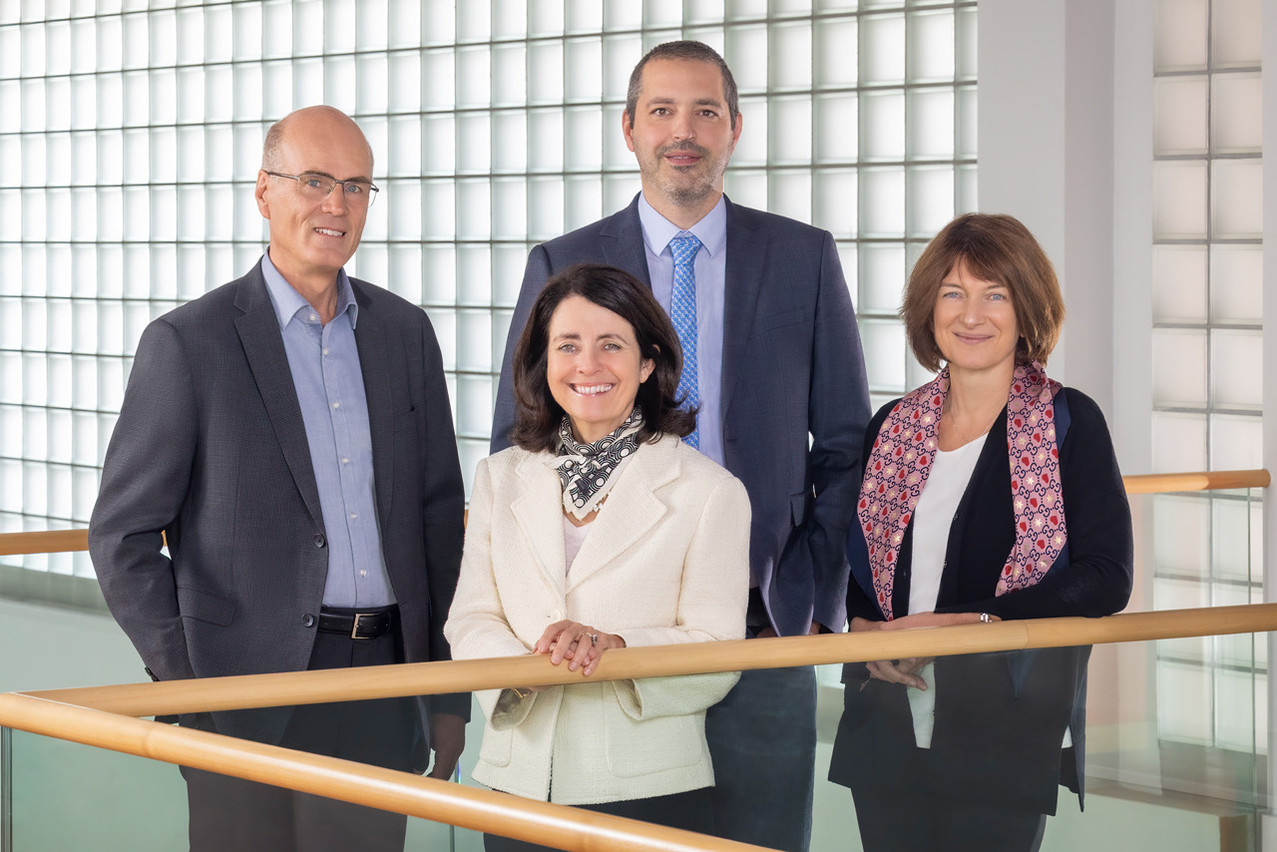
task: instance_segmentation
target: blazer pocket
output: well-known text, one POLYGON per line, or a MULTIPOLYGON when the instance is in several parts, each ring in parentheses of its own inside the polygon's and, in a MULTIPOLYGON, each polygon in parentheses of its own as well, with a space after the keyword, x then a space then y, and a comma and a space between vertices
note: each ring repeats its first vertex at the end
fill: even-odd
POLYGON ((703 759, 703 713, 660 717, 638 721, 632 720, 618 709, 609 708, 605 714, 605 746, 609 770, 615 777, 635 777, 697 764, 703 759))
POLYGON ((480 760, 490 765, 498 767, 504 767, 509 765, 511 761, 514 728, 503 730, 496 730, 486 724, 480 748, 480 760))
POLYGON ((221 626, 229 625, 235 614, 236 606, 233 601, 220 595, 202 591, 192 587, 179 585, 176 589, 180 615, 184 618, 190 618, 221 626))
POLYGON ((795 527, 800 527, 804 523, 810 494, 805 491, 790 495, 791 512, 792 522, 795 527))

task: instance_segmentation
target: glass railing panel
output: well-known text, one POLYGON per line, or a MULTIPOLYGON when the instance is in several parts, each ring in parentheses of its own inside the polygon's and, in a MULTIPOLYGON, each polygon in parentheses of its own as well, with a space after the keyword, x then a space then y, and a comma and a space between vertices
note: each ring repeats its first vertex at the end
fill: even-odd
MULTIPOLYGON (((1254 674, 1257 655, 1246 650, 1266 646, 1268 635, 1245 634, 1201 640, 1227 649, 1230 665, 1208 674, 1202 667, 1177 665, 1166 660, 1160 641, 1095 646, 1089 663, 1087 700, 1085 810, 1071 791, 1058 787, 1057 814, 1047 820, 1042 852, 1073 852, 1080 850, 1172 849, 1183 852, 1258 852, 1258 817, 1268 809, 1266 739, 1267 720, 1261 713, 1267 690, 1266 678, 1254 674)), ((831 676, 821 678, 819 742, 812 850, 863 850, 851 791, 826 780, 843 693, 831 676)), ((937 691, 937 719, 945 713, 946 695, 937 691)), ((877 770, 890 780, 891 765, 877 770)), ((962 781, 955 777, 954 788, 961 790, 962 781)), ((1009 655, 982 655, 986 660, 1009 655)), ((965 698, 951 693, 950 702, 965 698)), ((919 810, 918 824, 927 817, 919 810)))

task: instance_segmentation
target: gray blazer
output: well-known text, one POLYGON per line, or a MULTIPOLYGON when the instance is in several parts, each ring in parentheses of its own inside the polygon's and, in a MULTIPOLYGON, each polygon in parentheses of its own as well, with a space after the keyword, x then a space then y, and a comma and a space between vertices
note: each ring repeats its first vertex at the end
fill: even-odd
MULTIPOLYGON (((750 553, 751 573, 761 588, 771 623, 783 635, 806 633, 812 619, 837 631, 844 625, 848 569, 843 546, 861 479, 861 440, 870 415, 865 368, 854 313, 832 237, 826 230, 727 202, 727 244, 722 397, 725 467, 745 484, 753 511, 750 553)), ((506 448, 515 417, 511 371, 513 351, 536 297, 549 277, 578 262, 606 263, 621 268, 650 285, 636 197, 627 209, 532 249, 509 333, 494 417, 492 450, 506 448)))
MULTIPOLYGON (((324 524, 301 413, 278 324, 259 264, 250 273, 150 323, 139 341, 120 416, 106 454, 99 497, 90 523, 89 548, 106 601, 154 677, 161 680, 304 670, 310 658, 326 578, 328 555, 324 524), (168 557, 161 550, 161 532, 167 536, 168 557)), ((442 629, 457 582, 463 533, 464 494, 438 343, 424 311, 385 290, 351 278, 360 313, 355 334, 367 396, 382 547, 400 612, 406 661, 450 658, 442 629)), ((217 727, 222 733, 278 743, 290 711, 217 714, 217 727)), ((451 696, 436 700, 433 710, 468 715, 469 698, 451 696)))

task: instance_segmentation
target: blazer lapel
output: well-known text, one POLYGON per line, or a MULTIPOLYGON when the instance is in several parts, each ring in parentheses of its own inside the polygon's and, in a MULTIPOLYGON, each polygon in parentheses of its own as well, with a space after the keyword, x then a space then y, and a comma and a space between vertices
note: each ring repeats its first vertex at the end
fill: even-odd
POLYGON ((244 312, 234 322, 253 376, 285 459, 295 483, 315 524, 322 526, 323 517, 302 415, 275 311, 271 302, 259 266, 241 281, 235 301, 236 307, 244 312))
POLYGON ((544 454, 529 454, 519 465, 518 473, 525 485, 511 504, 511 511, 536 558, 537 566, 556 598, 562 599, 565 593, 565 551, 563 531, 562 499, 558 474, 548 465, 544 454))
POLYGON ((350 279, 359 309, 356 323, 355 334, 365 392, 372 448, 377 505, 383 530, 389 522, 394 476, 393 406, 394 398, 390 371, 393 362, 402 371, 404 360, 387 358, 387 351, 394 342, 387 339, 385 329, 377 313, 368 307, 368 300, 361 291, 362 283, 350 279))
POLYGON ((740 365, 744 363, 757 304, 763 284, 763 270, 769 236, 765 230, 751 227, 741 222, 742 217, 727 200, 727 240, 725 274, 725 303, 722 384, 720 411, 725 422, 734 386, 740 376, 740 365))
POLYGON ((638 194, 630 205, 610 218, 600 231, 600 246, 607 264, 617 267, 631 274, 650 288, 650 274, 638 211, 638 194))
POLYGON ((593 522, 569 573, 567 588, 569 592, 597 571, 619 558, 649 533, 652 528, 669 510, 656 494, 657 489, 674 480, 679 475, 680 465, 674 456, 673 437, 668 437, 654 445, 643 445, 621 472, 597 518, 593 522))

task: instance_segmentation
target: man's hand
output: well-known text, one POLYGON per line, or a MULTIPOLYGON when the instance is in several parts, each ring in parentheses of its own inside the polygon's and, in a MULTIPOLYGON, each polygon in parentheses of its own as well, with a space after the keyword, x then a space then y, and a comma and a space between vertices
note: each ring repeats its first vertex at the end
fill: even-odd
POLYGON ((454 773, 458 761, 464 749, 466 721, 462 717, 447 713, 434 713, 429 716, 430 734, 430 745, 434 755, 434 762, 428 777, 444 780, 449 780, 454 773))

